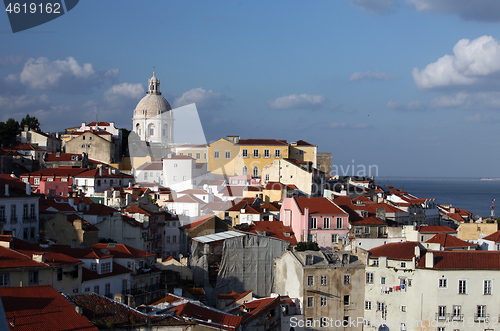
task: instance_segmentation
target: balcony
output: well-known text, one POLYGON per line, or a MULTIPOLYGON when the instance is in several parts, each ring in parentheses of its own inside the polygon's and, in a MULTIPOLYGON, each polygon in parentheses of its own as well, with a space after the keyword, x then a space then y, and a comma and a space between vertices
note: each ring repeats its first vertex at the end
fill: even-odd
POLYGON ((464 315, 462 314, 455 314, 451 316, 451 320, 454 321, 463 321, 464 317, 464 315))
POLYGON ((474 321, 477 322, 481 323, 482 322, 489 323, 490 320, 489 315, 490 314, 476 314, 478 313, 474 314, 474 321))
POLYGON ((445 313, 443 313, 437 312, 436 314, 436 318, 434 318, 438 321, 448 321, 449 319, 449 314, 445 313))

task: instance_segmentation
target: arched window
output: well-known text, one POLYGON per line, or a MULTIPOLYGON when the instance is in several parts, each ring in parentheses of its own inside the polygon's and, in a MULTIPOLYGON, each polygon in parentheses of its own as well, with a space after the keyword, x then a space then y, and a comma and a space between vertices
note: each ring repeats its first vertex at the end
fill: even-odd
POLYGON ((247 175, 248 174, 248 170, 247 166, 243 166, 242 171, 242 175, 247 175))
POLYGON ((256 166, 255 165, 252 172, 252 176, 255 177, 259 177, 259 168, 256 166))
POLYGON ((148 125, 148 132, 149 136, 154 136, 154 130, 155 128, 154 123, 153 125, 152 123, 148 125))
POLYGON ((141 133, 140 124, 138 123, 137 122, 135 130, 138 135, 140 136, 141 133))

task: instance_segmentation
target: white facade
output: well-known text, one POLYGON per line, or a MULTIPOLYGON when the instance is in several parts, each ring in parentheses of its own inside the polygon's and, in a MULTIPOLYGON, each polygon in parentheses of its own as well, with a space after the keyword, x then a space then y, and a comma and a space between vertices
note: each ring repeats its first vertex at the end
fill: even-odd
POLYGON ((206 173, 206 164, 197 164, 193 158, 181 155, 169 155, 168 157, 163 159, 163 170, 164 186, 168 187, 172 190, 178 192, 194 188, 199 183, 202 181, 206 173))

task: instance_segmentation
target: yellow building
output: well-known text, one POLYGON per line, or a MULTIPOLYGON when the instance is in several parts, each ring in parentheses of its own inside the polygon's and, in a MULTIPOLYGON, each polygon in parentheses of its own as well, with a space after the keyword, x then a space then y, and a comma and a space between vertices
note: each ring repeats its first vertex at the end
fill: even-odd
POLYGON ((184 144, 180 145, 176 145, 174 146, 174 150, 177 155, 185 155, 194 158, 196 161, 196 163, 205 163, 207 162, 208 152, 208 145, 187 144, 184 144))
POLYGON ((252 177, 261 177, 263 168, 272 165, 275 160, 291 158, 299 161, 312 162, 313 167, 316 166, 317 146, 313 145, 301 140, 288 144, 286 140, 268 139, 241 139, 237 136, 229 136, 226 138, 222 138, 208 145, 208 151, 209 171, 218 174, 223 174, 228 176, 243 175, 252 175, 252 177))

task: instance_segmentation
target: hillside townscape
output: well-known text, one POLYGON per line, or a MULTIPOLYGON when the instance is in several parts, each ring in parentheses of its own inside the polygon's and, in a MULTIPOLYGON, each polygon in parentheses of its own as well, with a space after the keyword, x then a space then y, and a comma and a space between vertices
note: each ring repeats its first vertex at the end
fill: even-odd
POLYGON ((132 130, 116 127, 114 122, 90 120, 53 133, 43 132, 43 124, 29 114, 19 122, 12 119, 0 124, 1 151, 0 156, 0 329, 18 330, 410 330, 497 330, 500 310, 500 234, 497 221, 450 204, 437 204, 433 197, 417 197, 399 188, 379 185, 373 168, 360 166, 344 171, 332 167, 332 154, 323 152, 317 142, 301 140, 300 132, 292 143, 275 136, 239 137, 236 132, 221 133, 220 139, 206 144, 175 140, 177 131, 185 130, 169 102, 163 96, 155 73, 148 81, 147 93, 130 112, 132 130))

